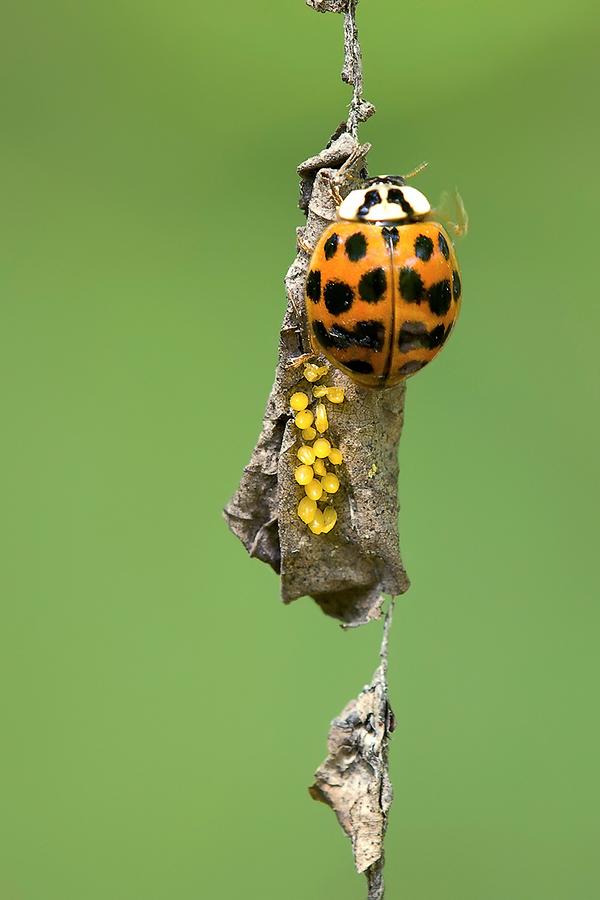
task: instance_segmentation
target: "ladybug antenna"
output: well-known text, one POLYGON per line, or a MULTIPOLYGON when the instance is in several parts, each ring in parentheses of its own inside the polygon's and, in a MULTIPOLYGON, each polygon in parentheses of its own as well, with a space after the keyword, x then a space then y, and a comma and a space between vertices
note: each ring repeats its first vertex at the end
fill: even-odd
POLYGON ((425 169, 429 165, 427 161, 424 161, 421 163, 409 173, 403 176, 404 179, 409 179, 415 176, 425 169))

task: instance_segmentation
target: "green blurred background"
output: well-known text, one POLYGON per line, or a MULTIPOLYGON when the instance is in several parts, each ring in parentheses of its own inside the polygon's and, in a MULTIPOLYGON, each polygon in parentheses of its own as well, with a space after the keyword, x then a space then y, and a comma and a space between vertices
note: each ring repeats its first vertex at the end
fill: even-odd
MULTIPOLYGON (((314 13, 301 2, 154 0, 4 0, 0 41, 1 181, 2 552, 0 646, 0 900, 190 900, 198 898, 361 900, 365 891, 331 811, 310 801, 306 788, 324 755, 328 722, 370 676, 376 661, 380 624, 345 634, 308 599, 283 607, 274 573, 247 557, 220 517, 255 441, 272 378, 284 301, 282 278, 294 251, 298 162, 318 151, 343 115, 350 91, 340 82, 342 20, 314 13)), ((597 557, 598 369, 598 6, 585 0, 404 3, 364 0, 358 8, 368 96, 379 110, 361 132, 372 143, 371 172, 405 171, 427 158, 431 167, 415 182, 433 197, 458 185, 471 214, 472 232, 460 247, 465 299, 460 325, 441 359, 410 383, 401 456, 401 546, 414 587, 399 603, 392 640, 391 688, 399 725, 391 748, 395 801, 388 837, 388 897, 415 900, 589 900, 600 895, 597 557)))

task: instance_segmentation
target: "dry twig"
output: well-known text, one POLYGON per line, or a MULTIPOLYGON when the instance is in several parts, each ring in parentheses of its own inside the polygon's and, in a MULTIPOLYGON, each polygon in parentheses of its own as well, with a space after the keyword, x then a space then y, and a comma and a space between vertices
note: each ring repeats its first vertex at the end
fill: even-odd
MULTIPOLYGON (((296 515, 299 493, 293 476, 296 442, 289 404, 290 395, 301 385, 303 375, 296 362, 310 352, 304 307, 304 288, 310 255, 300 248, 286 275, 287 308, 280 335, 279 361, 260 436, 236 493, 224 512, 229 526, 245 545, 250 555, 269 563, 280 575, 283 601, 287 602, 310 594, 327 614, 352 627, 380 616, 384 593, 397 597, 410 586, 399 553, 397 524, 398 446, 403 424, 405 385, 379 391, 358 387, 337 370, 330 370, 327 383, 345 387, 346 402, 329 410, 330 433, 344 457, 340 492, 336 495, 337 525, 329 534, 313 535, 296 515)), ((386 615, 379 665, 372 680, 331 725, 328 744, 329 755, 316 774, 310 795, 330 805, 351 840, 357 869, 368 877, 368 900, 382 900, 384 892, 383 871, 383 843, 392 794, 388 770, 388 737, 394 727, 387 687, 388 643, 392 606, 386 615)), ((323 150, 297 166, 301 181, 299 205, 308 219, 297 235, 303 246, 313 247, 326 226, 335 219, 335 189, 345 193, 366 175, 366 156, 371 146, 358 144, 358 125, 374 113, 374 107, 363 98, 362 62, 355 17, 357 0, 305 0, 316 11, 344 13, 344 62, 341 79, 354 87, 347 120, 339 126, 323 150)))

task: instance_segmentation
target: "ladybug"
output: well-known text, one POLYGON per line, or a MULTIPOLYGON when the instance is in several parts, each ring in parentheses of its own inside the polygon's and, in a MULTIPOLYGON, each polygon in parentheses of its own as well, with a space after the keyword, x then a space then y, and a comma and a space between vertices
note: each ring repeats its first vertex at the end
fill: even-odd
POLYGON ((306 280, 305 295, 309 331, 313 349, 354 381, 368 387, 387 387, 395 385, 422 368, 440 352, 456 321, 461 304, 461 277, 452 241, 444 227, 433 219, 428 199, 401 176, 383 176, 366 181, 361 189, 351 191, 337 207, 338 219, 324 231, 313 251, 306 280))

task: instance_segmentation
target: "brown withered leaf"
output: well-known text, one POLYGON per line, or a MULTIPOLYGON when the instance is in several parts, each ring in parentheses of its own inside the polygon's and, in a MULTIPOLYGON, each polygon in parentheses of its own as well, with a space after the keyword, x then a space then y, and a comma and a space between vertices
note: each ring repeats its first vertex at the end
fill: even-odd
POLYGON ((315 782, 309 790, 312 797, 327 804, 334 810, 341 826, 350 839, 357 871, 366 873, 369 883, 369 898, 383 897, 383 847, 388 815, 392 800, 392 790, 388 768, 388 740, 394 726, 394 719, 389 702, 387 680, 387 645, 391 616, 391 606, 385 624, 380 663, 371 681, 356 698, 350 701, 331 725, 328 740, 328 756, 315 774, 315 782))
MULTIPOLYGON (((302 367, 294 364, 309 351, 304 305, 304 286, 309 258, 307 253, 300 249, 285 278, 288 305, 281 330, 278 367, 258 441, 237 491, 224 512, 230 528, 241 539, 251 555, 269 563, 281 576, 281 592, 285 603, 309 594, 319 603, 323 611, 347 625, 358 625, 379 616, 384 594, 397 595, 407 590, 409 584, 398 550, 398 447, 403 421, 405 386, 401 385, 381 391, 360 387, 332 368, 326 378, 327 384, 344 386, 347 400, 341 405, 329 405, 330 436, 345 456, 340 471, 341 488, 334 498, 339 520, 329 535, 313 535, 295 513, 303 492, 293 478, 297 440, 289 406, 289 398, 296 389, 307 389, 302 367)), ((336 218, 332 184, 342 169, 347 186, 364 173, 368 145, 360 146, 345 130, 319 154, 298 166, 305 190, 306 227, 299 230, 303 242, 313 247, 325 226, 336 218)))
MULTIPOLYGON (((303 494, 293 478, 297 440, 288 401, 295 389, 308 389, 299 360, 310 351, 304 305, 304 287, 310 255, 300 248, 285 278, 287 307, 280 334, 278 367, 265 413, 261 433, 238 489, 224 511, 229 526, 252 555, 268 563, 281 577, 281 596, 286 603, 306 595, 312 596, 326 613, 351 627, 379 617, 384 594, 399 595, 408 589, 409 582, 400 557, 398 535, 398 446, 403 422, 405 385, 380 391, 361 388, 331 368, 326 383, 344 386, 347 401, 330 409, 330 435, 345 456, 340 471, 341 488, 334 498, 339 521, 329 534, 313 535, 297 516, 297 505, 303 494)), ((370 146, 357 143, 357 125, 374 110, 362 96, 362 63, 355 18, 356 0, 309 0, 309 5, 318 10, 344 12, 344 66, 341 78, 354 87, 347 121, 339 126, 325 148, 299 165, 300 207, 307 216, 306 226, 297 230, 303 246, 314 247, 325 227, 336 219, 335 185, 344 194, 366 175, 366 158, 370 146)))

